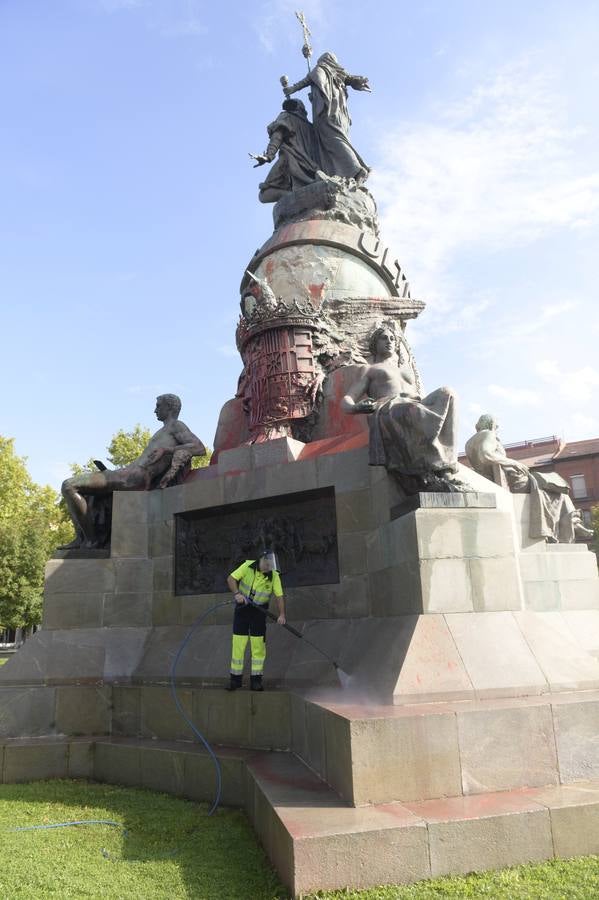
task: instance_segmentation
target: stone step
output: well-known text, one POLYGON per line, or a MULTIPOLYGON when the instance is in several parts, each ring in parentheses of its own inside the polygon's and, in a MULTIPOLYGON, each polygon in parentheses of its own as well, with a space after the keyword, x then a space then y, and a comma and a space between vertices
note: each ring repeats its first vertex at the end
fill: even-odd
POLYGON ((393 801, 409 802, 461 795, 467 796, 530 787, 573 783, 584 779, 599 778, 599 743, 597 739, 599 716, 599 691, 579 691, 526 697, 392 706, 379 706, 368 702, 343 704, 322 694, 307 699, 291 694, 292 732, 291 750, 345 799, 354 806, 393 801))
POLYGON ((326 791, 317 777, 307 773, 293 756, 272 754, 257 761, 248 760, 250 775, 248 813, 273 864, 294 896, 319 889, 366 888, 379 884, 405 883, 448 874, 463 874, 565 856, 599 853, 599 780, 572 785, 488 793, 471 797, 455 797, 411 803, 387 803, 354 809, 326 791))
MULTIPOLYGON (((341 704, 339 691, 306 697, 282 691, 251 692, 246 690, 229 693, 222 689, 178 687, 178 697, 187 715, 211 744, 257 750, 292 751, 345 800, 355 806, 396 801, 407 802, 541 786, 572 783, 582 779, 599 778, 599 745, 596 738, 599 715, 599 691, 582 691, 517 698, 389 706, 367 703, 341 704)), ((196 742, 194 734, 177 710, 168 685, 61 685, 42 687, 0 688, 0 739, 49 735, 70 737, 86 735, 166 741, 196 742)))
MULTIPOLYGON (((547 859, 599 852, 599 780, 405 803, 385 803, 356 808, 348 804, 292 754, 219 747, 217 751, 223 774, 223 805, 244 807, 271 861, 294 896, 320 889, 365 888, 380 884, 407 883, 431 877, 491 869, 547 859)), ((45 738, 5 741, 0 750, 3 782, 55 777, 91 777, 104 782, 140 786, 202 801, 214 799, 214 766, 203 747, 186 743, 92 736, 78 739, 45 738)))

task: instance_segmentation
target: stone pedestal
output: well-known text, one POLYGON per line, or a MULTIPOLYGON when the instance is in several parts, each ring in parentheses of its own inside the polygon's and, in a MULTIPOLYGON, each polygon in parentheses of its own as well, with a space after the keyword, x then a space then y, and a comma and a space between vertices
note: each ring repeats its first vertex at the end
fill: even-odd
POLYGON ((160 492, 115 494, 111 558, 60 558, 48 563, 43 627, 0 671, 0 766, 5 782, 38 777, 86 777, 150 787, 198 799, 211 799, 214 788, 212 765, 175 709, 168 684, 171 662, 193 621, 211 611, 190 641, 176 672, 181 704, 216 748, 222 762, 225 803, 244 805, 275 866, 293 892, 403 880, 551 857, 554 853, 599 852, 588 831, 599 816, 599 761, 596 738, 599 701, 599 600, 596 558, 583 546, 539 544, 526 540, 526 497, 515 497, 471 472, 472 494, 401 497, 384 469, 367 466, 367 436, 361 432, 306 444, 288 439, 221 452, 219 464, 196 472, 186 484, 160 492), (176 594, 175 516, 192 512, 238 508, 239 504, 327 489, 333 492, 339 577, 335 582, 287 589, 288 621, 341 666, 341 675, 314 647, 275 625, 269 626, 265 694, 226 693, 232 613, 223 594, 176 594))

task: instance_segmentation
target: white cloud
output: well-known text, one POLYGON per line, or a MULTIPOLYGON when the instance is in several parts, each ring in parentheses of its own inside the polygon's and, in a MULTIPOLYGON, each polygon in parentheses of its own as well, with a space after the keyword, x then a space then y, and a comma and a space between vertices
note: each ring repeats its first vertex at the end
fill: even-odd
MULTIPOLYGON (((300 5, 312 34, 310 41, 317 55, 321 52, 315 47, 322 47, 321 42, 326 31, 326 16, 324 0, 302 0, 301 4, 294 0, 269 0, 263 3, 254 21, 254 29, 263 48, 270 54, 274 53, 281 44, 288 46, 296 44, 299 52, 303 43, 303 33, 300 25, 294 15, 300 5)), ((298 66, 303 76, 303 61, 298 51, 298 66)), ((326 11, 331 15, 333 3, 329 2, 326 11)), ((290 75, 292 81, 297 79, 290 75)))
POLYGON ((458 290, 451 268, 459 252, 520 247, 561 229, 584 229, 599 223, 599 166, 595 155, 589 153, 587 161, 581 165, 582 154, 576 152, 586 135, 570 121, 555 67, 542 67, 537 55, 509 64, 470 91, 469 95, 443 109, 433 110, 427 119, 402 122, 388 129, 378 148, 377 169, 371 178, 373 192, 380 198, 395 198, 382 204, 382 224, 387 239, 402 250, 418 294, 432 300, 439 310, 451 308, 458 290))
POLYGON ((493 384, 489 384, 488 389, 489 393, 506 401, 509 405, 516 406, 538 406, 540 398, 537 393, 528 389, 522 388, 505 387, 493 384))
POLYGON ((556 360, 546 359, 541 361, 535 366, 535 370, 538 375, 573 406, 578 406, 593 401, 597 404, 597 395, 599 391, 599 371, 590 366, 586 366, 568 371, 560 366, 556 360))

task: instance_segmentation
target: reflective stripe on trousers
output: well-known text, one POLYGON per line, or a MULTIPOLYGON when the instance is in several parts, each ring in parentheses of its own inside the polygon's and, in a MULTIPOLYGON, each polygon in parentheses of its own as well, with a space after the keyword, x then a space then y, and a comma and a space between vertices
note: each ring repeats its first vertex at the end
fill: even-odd
POLYGON ((233 634, 232 639, 231 674, 237 675, 241 675, 243 671, 245 653, 248 641, 250 642, 251 658, 251 675, 262 675, 266 656, 266 643, 263 636, 253 636, 233 634))

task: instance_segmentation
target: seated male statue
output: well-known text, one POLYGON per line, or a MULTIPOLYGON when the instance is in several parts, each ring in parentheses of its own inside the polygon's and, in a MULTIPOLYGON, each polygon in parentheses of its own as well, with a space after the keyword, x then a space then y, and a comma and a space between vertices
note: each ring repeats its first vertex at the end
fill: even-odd
POLYGON ((529 536, 534 539, 543 538, 549 542, 573 543, 577 538, 589 539, 593 533, 582 524, 580 511, 575 508, 569 495, 568 483, 557 473, 530 470, 525 464, 508 457, 497 435, 498 427, 497 419, 488 414, 483 414, 476 423, 476 434, 467 441, 465 451, 469 461, 475 471, 497 483, 504 483, 512 493, 531 493, 531 507, 529 536))
POLYGON ((425 492, 448 492, 472 490, 455 478, 457 467, 455 407, 454 393, 448 387, 442 387, 425 397, 421 397, 416 373, 406 348, 398 354, 398 340, 393 326, 384 325, 374 330, 368 346, 374 361, 342 400, 342 409, 349 414, 369 414, 370 450, 369 465, 384 465, 389 473, 395 476, 406 494, 425 492))
POLYGON ((152 437, 141 455, 133 462, 121 468, 94 472, 85 472, 65 480, 62 485, 62 493, 76 530, 76 539, 61 549, 98 547, 102 542, 95 519, 93 507, 94 498, 109 496, 114 491, 136 491, 167 487, 175 483, 188 467, 192 457, 205 455, 206 449, 204 445, 178 417, 181 407, 180 398, 173 394, 163 394, 157 398, 155 412, 156 418, 164 424, 152 437))

